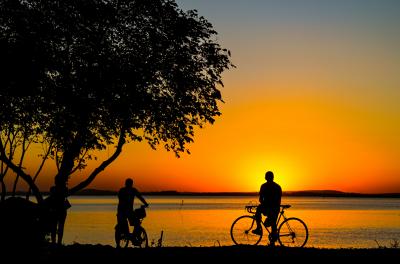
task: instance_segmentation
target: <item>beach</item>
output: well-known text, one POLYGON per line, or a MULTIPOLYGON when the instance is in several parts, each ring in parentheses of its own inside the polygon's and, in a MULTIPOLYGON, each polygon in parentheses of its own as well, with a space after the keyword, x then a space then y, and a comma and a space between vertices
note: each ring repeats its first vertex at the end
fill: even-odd
MULTIPOLYGON (((342 249, 300 248, 283 248, 278 246, 274 248, 270 248, 265 246, 233 246, 211 247, 161 247, 137 248, 117 249, 111 246, 105 245, 75 244, 54 249, 46 248, 35 252, 27 258, 38 263, 156 263, 160 262, 167 263, 259 263, 263 262, 270 263, 277 262, 282 263, 305 263, 348 262, 359 263, 374 260, 389 262, 395 261, 400 258, 400 248, 351 249, 350 248, 342 249)), ((20 254, 14 257, 17 262, 28 255, 20 254)))

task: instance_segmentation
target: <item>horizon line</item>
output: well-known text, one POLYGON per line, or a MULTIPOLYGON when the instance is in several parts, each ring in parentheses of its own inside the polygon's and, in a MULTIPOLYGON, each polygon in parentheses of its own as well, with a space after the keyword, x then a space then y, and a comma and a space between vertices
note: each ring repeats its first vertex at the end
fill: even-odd
MULTIPOLYGON (((379 192, 375 193, 353 192, 347 192, 338 190, 326 189, 309 189, 307 190, 282 191, 282 195, 295 195, 299 196, 303 194, 308 196, 312 195, 335 196, 400 196, 400 192, 379 192)), ((166 190, 153 191, 141 191, 142 194, 149 194, 180 195, 242 195, 258 195, 259 191, 188 191, 166 190)), ((119 190, 98 189, 94 188, 88 188, 79 191, 73 195, 107 195, 116 194, 119 190)), ((16 195, 26 194, 26 191, 20 190, 16 191, 16 195)), ((6 195, 9 195, 13 192, 7 192, 6 195)), ((47 194, 48 192, 47 190, 46 192, 42 192, 42 194, 47 194)))
MULTIPOLYGON (((344 196, 348 195, 371 196, 385 196, 392 195, 400 197, 400 192, 382 192, 372 193, 350 192, 346 192, 337 190, 325 189, 308 189, 310 190, 282 191, 282 195, 302 195, 300 194, 309 195, 339 195, 344 196)), ((238 195, 242 194, 249 195, 258 195, 259 191, 188 191, 166 190, 159 191, 144 191, 140 193, 147 194, 162 194, 171 195, 175 194, 179 195, 183 195, 187 194, 188 195, 192 194, 207 195, 207 194, 212 195, 212 194, 217 195, 230 195, 228 194, 238 195)), ((97 189, 93 188, 88 188, 90 189, 85 189, 78 192, 77 194, 82 193, 89 192, 87 193, 93 192, 116 193, 119 191, 97 189)))

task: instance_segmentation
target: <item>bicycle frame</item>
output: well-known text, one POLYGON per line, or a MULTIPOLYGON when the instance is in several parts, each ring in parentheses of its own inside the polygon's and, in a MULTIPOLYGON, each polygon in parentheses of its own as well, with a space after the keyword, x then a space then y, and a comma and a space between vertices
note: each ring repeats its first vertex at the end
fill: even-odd
MULTIPOLYGON (((278 219, 276 221, 276 226, 278 227, 280 223, 281 223, 287 219, 287 217, 285 215, 285 209, 283 206, 282 208, 279 212, 278 219)), ((265 221, 261 221, 261 222, 264 227, 268 232, 270 235, 271 233, 270 229, 267 225, 266 227, 265 221)), ((264 219, 266 218, 265 216, 264 219)), ((253 212, 252 214, 254 214, 253 212)))
MULTIPOLYGON (((279 227, 279 224, 287 219, 287 218, 284 213, 285 213, 285 209, 289 207, 283 206, 281 206, 281 210, 280 211, 276 222, 276 226, 279 227)), ((260 221, 269 234, 272 232, 269 227, 266 226, 265 221, 260 221)), ((256 208, 256 206, 249 207, 247 210, 249 213, 254 215, 255 213, 252 208, 256 208)), ((265 216, 264 219, 265 220, 265 216)), ((255 223, 255 220, 254 221, 255 223)))
POLYGON ((281 219, 283 219, 282 222, 286 220, 287 218, 284 214, 284 208, 283 206, 280 212, 277 220, 276 224, 278 227, 281 222, 281 219))

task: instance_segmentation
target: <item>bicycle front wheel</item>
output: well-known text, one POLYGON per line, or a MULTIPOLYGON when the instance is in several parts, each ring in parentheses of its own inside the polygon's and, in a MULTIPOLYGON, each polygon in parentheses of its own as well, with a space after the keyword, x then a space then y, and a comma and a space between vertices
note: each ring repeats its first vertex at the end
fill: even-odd
POLYGON ((148 239, 147 234, 144 228, 142 227, 141 226, 139 231, 138 229, 138 234, 136 242, 135 241, 134 246, 142 248, 148 247, 148 239))
POLYGON ((278 240, 281 246, 286 247, 300 247, 298 248, 304 247, 308 239, 308 229, 305 223, 301 219, 297 218, 288 218, 281 223, 278 229, 278 240))
POLYGON ((127 240, 123 242, 127 243, 125 245, 125 247, 128 247, 130 245, 134 246, 132 247, 136 247, 143 248, 148 247, 148 239, 147 234, 144 228, 140 226, 135 228, 137 229, 135 230, 130 234, 130 238, 127 240))
POLYGON ((253 234, 252 232, 256 227, 256 221, 254 217, 252 216, 245 215, 238 218, 234 221, 231 227, 230 234, 231 232, 231 237, 233 241, 236 245, 256 245, 261 241, 262 237, 262 228, 260 234, 253 234))

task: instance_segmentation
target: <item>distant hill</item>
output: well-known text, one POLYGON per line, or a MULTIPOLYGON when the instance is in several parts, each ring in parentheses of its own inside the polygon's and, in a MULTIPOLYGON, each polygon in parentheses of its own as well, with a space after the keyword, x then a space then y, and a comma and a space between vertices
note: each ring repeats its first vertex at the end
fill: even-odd
MULTIPOLYGON (((287 191, 283 192, 283 196, 294 197, 304 196, 305 197, 362 197, 379 198, 377 197, 386 198, 400 198, 400 193, 387 193, 367 194, 359 193, 345 192, 334 190, 305 190, 301 191, 287 191)), ((150 192, 143 192, 143 195, 172 196, 257 196, 259 192, 180 192, 173 190, 166 190, 168 191, 150 192)), ((102 190, 92 189, 85 189, 75 194, 76 195, 91 195, 95 196, 110 195, 117 195, 117 191, 102 190)))

